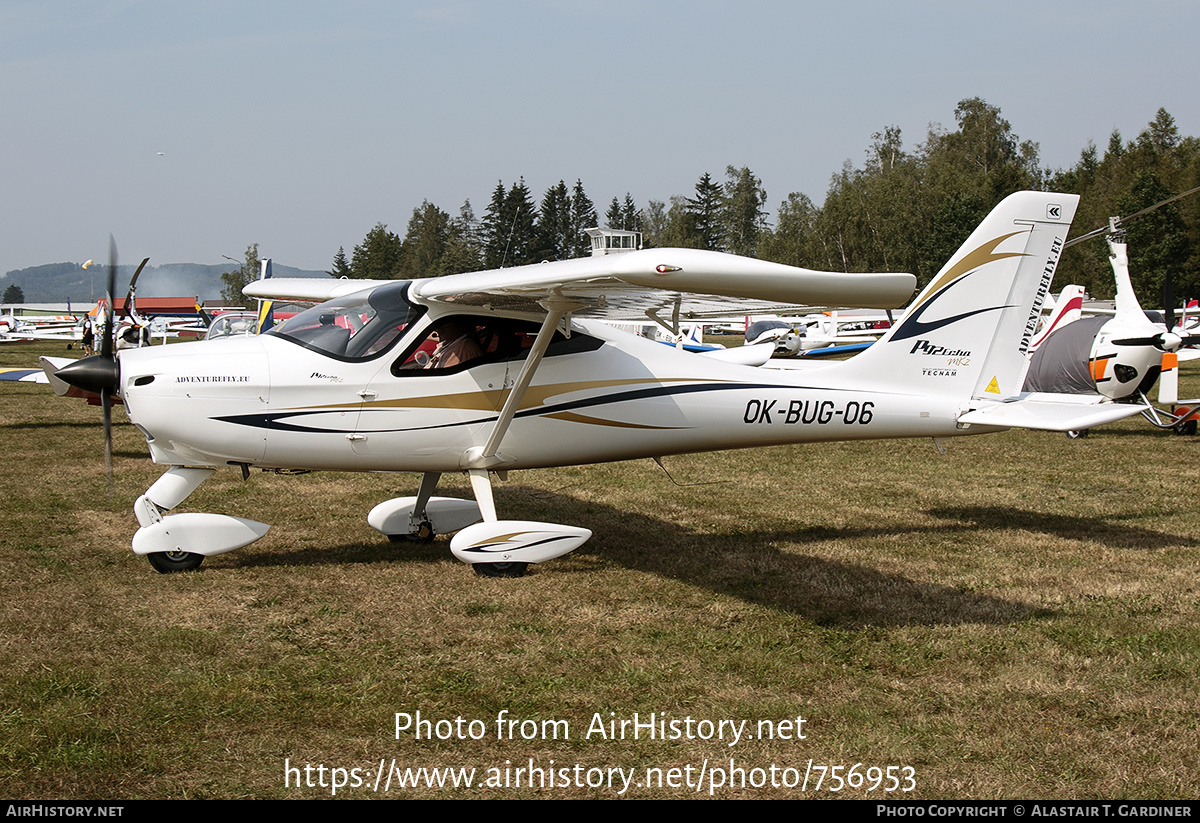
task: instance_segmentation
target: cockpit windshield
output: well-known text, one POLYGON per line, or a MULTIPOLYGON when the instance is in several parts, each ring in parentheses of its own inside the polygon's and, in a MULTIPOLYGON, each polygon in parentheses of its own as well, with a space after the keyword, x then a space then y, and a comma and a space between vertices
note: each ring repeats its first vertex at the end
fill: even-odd
POLYGON ((391 348, 409 325, 424 313, 424 308, 407 301, 408 280, 392 283, 326 302, 296 315, 266 334, 280 337, 339 360, 356 361, 371 359, 391 348))

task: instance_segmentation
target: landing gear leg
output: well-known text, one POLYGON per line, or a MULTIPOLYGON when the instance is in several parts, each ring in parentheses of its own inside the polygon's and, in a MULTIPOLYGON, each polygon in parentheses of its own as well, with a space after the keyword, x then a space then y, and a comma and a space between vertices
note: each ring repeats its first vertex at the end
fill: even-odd
MULTIPOLYGON (((155 482, 135 503, 134 509, 141 528, 151 527, 160 522, 166 512, 182 503, 196 488, 214 472, 210 469, 190 469, 182 467, 172 467, 155 482)), ((152 567, 161 574, 196 570, 205 558, 201 554, 177 550, 171 551, 149 552, 146 556, 152 567)))
POLYGON ((408 542, 423 543, 432 542, 435 536, 435 531, 426 511, 426 507, 440 479, 441 472, 427 472, 423 474, 417 497, 409 517, 409 532, 401 534, 388 534, 389 541, 396 543, 404 543, 408 542))
MULTIPOLYGON (((497 519, 489 472, 477 469, 467 472, 485 523, 495 523, 497 519)), ((517 578, 525 575, 529 564, 525 562, 482 562, 472 564, 474 572, 479 576, 491 578, 517 578)))
POLYGON ((487 577, 518 577, 523 575, 530 563, 540 563, 563 555, 578 547, 591 537, 591 531, 582 528, 542 522, 499 520, 496 513, 489 472, 485 469, 470 469, 468 474, 483 521, 462 530, 451 540, 451 552, 459 559, 473 565, 477 574, 487 577))
POLYGON ((223 553, 249 544, 264 536, 270 526, 255 521, 223 515, 202 513, 166 514, 179 505, 205 480, 213 474, 213 469, 172 466, 133 505, 140 527, 133 539, 132 547, 135 554, 146 555, 152 566, 161 573, 189 571, 198 567, 206 556, 223 553))

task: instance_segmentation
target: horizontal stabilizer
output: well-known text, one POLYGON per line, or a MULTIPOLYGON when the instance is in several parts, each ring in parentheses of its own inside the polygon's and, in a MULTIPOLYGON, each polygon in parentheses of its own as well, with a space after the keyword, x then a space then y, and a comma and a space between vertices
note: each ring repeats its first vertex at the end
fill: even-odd
POLYGON ((774 346, 771 342, 762 344, 750 345, 724 349, 719 349, 700 353, 702 356, 725 362, 756 367, 766 364, 774 353, 774 346))
POLYGON ((957 423, 995 427, 1018 428, 1064 432, 1086 429, 1111 423, 1141 413, 1142 406, 1101 402, 1098 396, 1088 396, 1044 393, 1024 394, 1014 401, 992 403, 960 415, 957 423))

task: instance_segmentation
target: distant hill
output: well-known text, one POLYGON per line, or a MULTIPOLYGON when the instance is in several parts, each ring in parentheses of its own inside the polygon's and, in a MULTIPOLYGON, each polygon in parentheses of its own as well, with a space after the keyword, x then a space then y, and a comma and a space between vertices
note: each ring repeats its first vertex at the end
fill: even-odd
MULTIPOLYGON (((43 303, 58 302, 89 303, 104 295, 107 266, 97 262, 84 271, 80 263, 64 262, 10 271, 0 278, 0 291, 14 284, 21 288, 27 303, 43 303)), ((231 269, 229 264, 209 265, 189 263, 172 263, 158 266, 148 264, 138 281, 138 295, 146 297, 198 296, 202 301, 220 299, 222 289, 221 274, 231 269)), ((274 277, 327 277, 327 272, 302 270, 277 264, 272 265, 274 277)), ((136 263, 118 266, 117 296, 123 297, 136 267, 136 263)))

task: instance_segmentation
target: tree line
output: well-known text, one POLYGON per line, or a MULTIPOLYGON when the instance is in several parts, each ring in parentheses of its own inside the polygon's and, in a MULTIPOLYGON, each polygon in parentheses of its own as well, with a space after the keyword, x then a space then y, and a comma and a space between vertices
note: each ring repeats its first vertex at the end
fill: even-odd
MULTIPOLYGON (((1180 136, 1172 116, 1163 109, 1136 138, 1127 142, 1114 130, 1102 155, 1090 141, 1072 168, 1052 170, 1041 167, 1038 144, 1018 137, 999 109, 979 98, 968 98, 955 107, 955 130, 931 125, 923 141, 909 150, 894 125, 874 134, 860 167, 848 161, 832 180, 820 206, 802 193, 788 193, 768 223, 767 196, 762 180, 746 167, 727 166, 723 181, 704 172, 690 193, 638 205, 630 194, 613 199, 601 218, 579 179, 570 187, 561 179, 536 202, 523 178, 509 186, 498 180, 482 218, 477 218, 468 200, 454 217, 428 200, 414 208, 403 238, 380 222, 348 253, 339 247, 330 272, 333 276, 378 279, 424 277, 585 256, 591 247, 582 230, 597 225, 641 231, 646 247, 672 246, 723 251, 810 268, 834 271, 910 271, 925 285, 990 210, 1009 193, 1025 189, 1063 191, 1082 195, 1071 235, 1079 235, 1105 224, 1110 215, 1126 216, 1178 192, 1200 186, 1200 139, 1180 136)), ((1177 296, 1200 296, 1200 196, 1175 202, 1127 224, 1133 283, 1147 306, 1156 305, 1169 274, 1177 296)), ((1111 296, 1114 287, 1105 244, 1099 239, 1068 250, 1061 261, 1057 284, 1080 283, 1095 297, 1111 296)))

